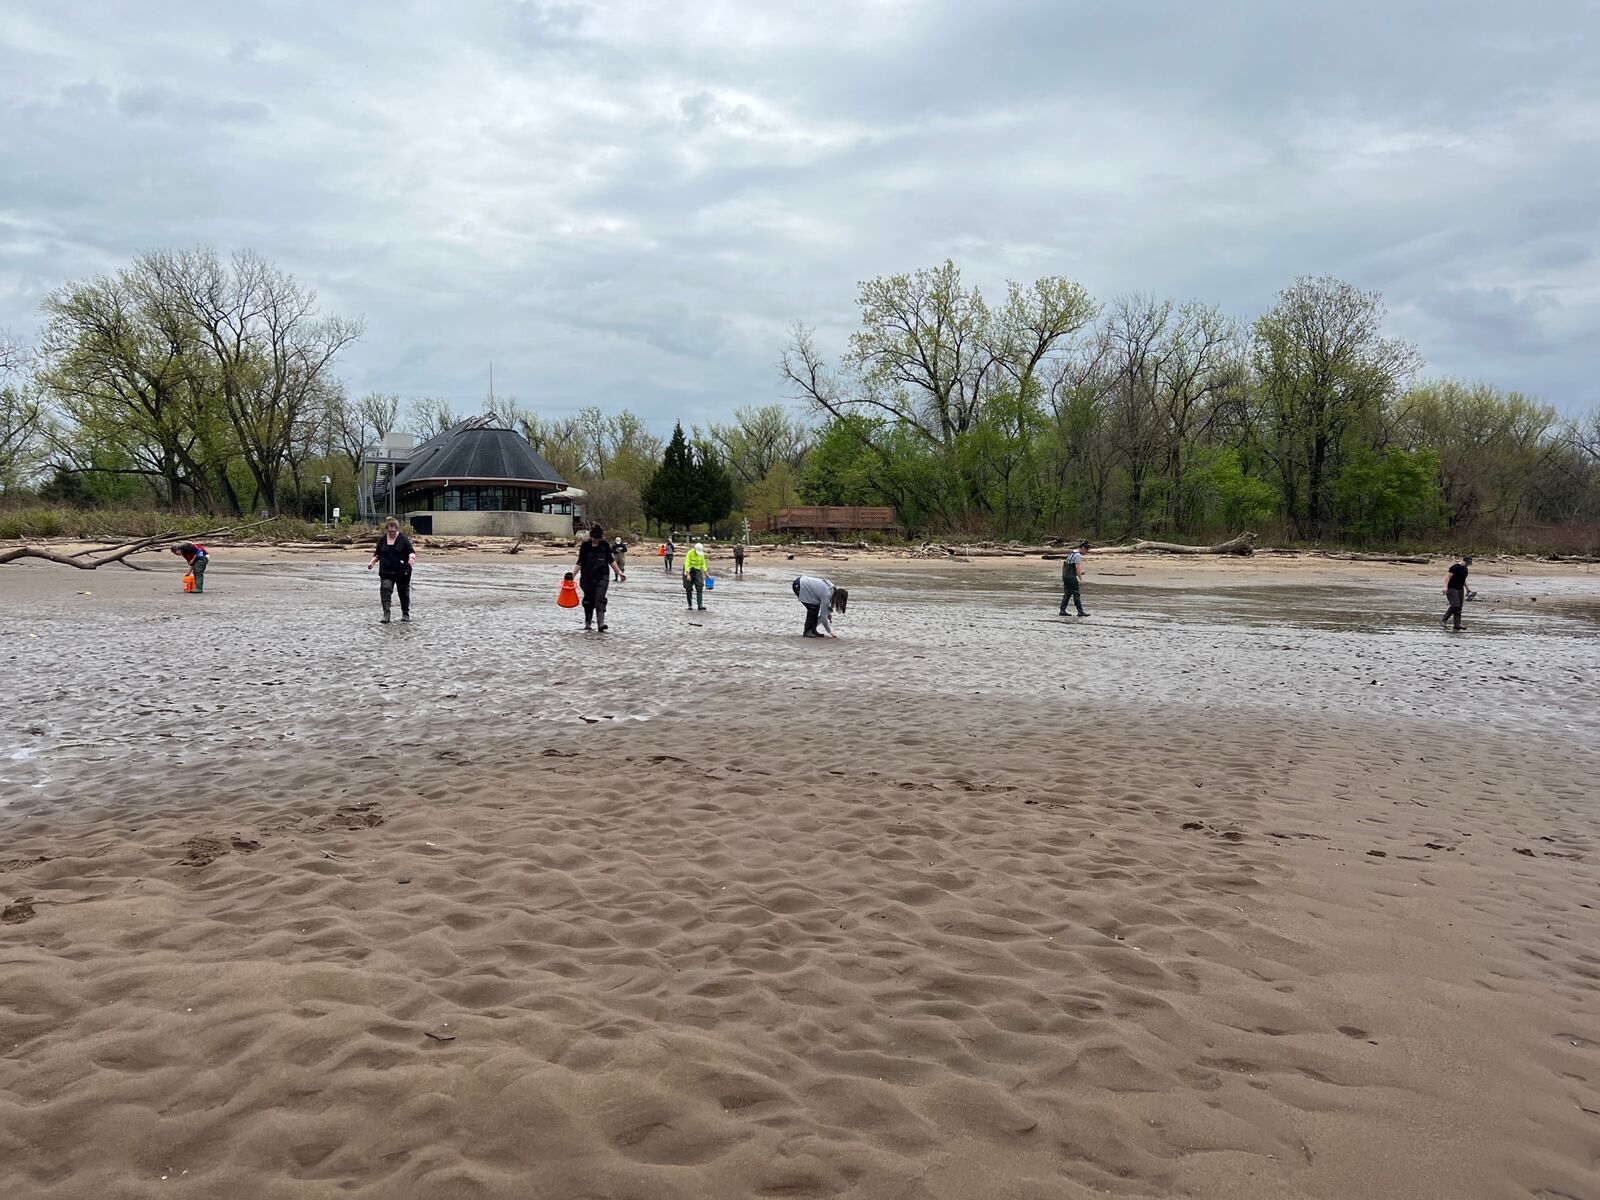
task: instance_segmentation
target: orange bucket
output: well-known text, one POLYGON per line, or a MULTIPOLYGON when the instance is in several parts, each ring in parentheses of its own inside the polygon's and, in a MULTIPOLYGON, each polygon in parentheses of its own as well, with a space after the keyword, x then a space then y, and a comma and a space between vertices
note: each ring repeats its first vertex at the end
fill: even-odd
POLYGON ((658 556, 664 557, 666 553, 666 548, 664 544, 660 544, 658 547, 658 556))
POLYGON ((196 587, 196 581, 195 576, 191 573, 187 573, 183 578, 182 583, 184 592, 191 593, 195 591, 196 587))
POLYGON ((569 609, 578 607, 580 603, 578 588, 571 574, 568 573, 561 584, 557 602, 560 607, 569 609))

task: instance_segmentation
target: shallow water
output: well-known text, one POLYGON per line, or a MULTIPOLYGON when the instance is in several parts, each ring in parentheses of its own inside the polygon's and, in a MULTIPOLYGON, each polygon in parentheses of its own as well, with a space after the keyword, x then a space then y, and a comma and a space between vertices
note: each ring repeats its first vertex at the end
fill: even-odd
POLYGON ((164 756, 177 766, 227 747, 288 740, 361 744, 382 736, 417 742, 565 726, 580 738, 586 722, 653 719, 691 711, 702 688, 748 689, 753 707, 770 694, 817 688, 817 718, 827 720, 829 687, 881 693, 887 706, 900 694, 945 695, 958 704, 1033 697, 1062 705, 1064 738, 1070 739, 1073 711, 1124 708, 1390 719, 1591 740, 1600 732, 1600 626, 1555 612, 1483 602, 1468 605, 1464 634, 1440 630, 1441 595, 1417 584, 1173 586, 1095 577, 1084 588, 1090 619, 1057 618, 1057 571, 891 570, 844 564, 833 575, 853 596, 835 642, 802 641, 803 612, 788 587, 793 571, 753 567, 743 581, 721 576, 704 613, 685 611, 677 580, 648 565, 612 587, 611 634, 584 634, 580 617, 553 604, 561 569, 554 564, 426 565, 417 572, 414 624, 379 625, 375 578, 353 564, 234 563, 216 573, 205 596, 184 596, 163 577, 113 576, 90 596, 45 590, 7 600, 0 638, 17 690, 0 732, 0 794, 44 788, 63 763, 132 753, 164 756))

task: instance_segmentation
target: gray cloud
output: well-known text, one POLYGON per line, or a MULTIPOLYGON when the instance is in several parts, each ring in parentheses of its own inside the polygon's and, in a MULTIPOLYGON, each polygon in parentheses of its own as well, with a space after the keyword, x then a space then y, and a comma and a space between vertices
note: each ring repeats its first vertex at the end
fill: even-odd
POLYGON ((367 316, 369 334, 344 362, 351 387, 446 395, 465 408, 482 397, 492 359, 498 388, 544 410, 631 405, 659 427, 782 396, 773 366, 791 320, 813 322, 836 348, 851 325, 856 281, 953 258, 984 288, 1053 272, 1078 278, 1102 298, 1136 290, 1212 300, 1249 319, 1299 273, 1335 273, 1387 296, 1394 332, 1418 342, 1432 372, 1485 379, 1576 411, 1595 403, 1592 331, 1600 317, 1600 91, 1591 79, 1600 19, 1592 2, 1551 0, 1530 11, 1483 0, 1295 5, 1262 0, 1225 6, 1143 2, 830 0, 779 13, 739 2, 497 3, 446 10, 422 1, 276 5, 269 14, 176 0, 154 16, 113 0, 12 0, 0 14, 0 325, 28 333, 46 291, 157 246, 253 246, 318 288, 327 306, 367 316))

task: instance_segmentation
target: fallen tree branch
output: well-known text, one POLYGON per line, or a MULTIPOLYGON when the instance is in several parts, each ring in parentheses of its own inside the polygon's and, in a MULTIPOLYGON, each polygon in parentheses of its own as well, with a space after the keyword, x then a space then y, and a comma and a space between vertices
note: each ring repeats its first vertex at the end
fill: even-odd
POLYGON ((1244 532, 1229 541, 1211 546, 1197 546, 1140 540, 1128 545, 1104 547, 1101 553, 1160 553, 1198 555, 1226 555, 1251 556, 1254 552, 1255 533, 1244 532))
POLYGON ((40 559, 85 570, 93 570, 101 566, 119 562, 135 570, 143 570, 127 560, 130 555, 145 551, 161 549, 187 541, 232 536, 268 523, 270 518, 239 527, 221 527, 193 535, 169 532, 138 539, 115 547, 107 551, 99 550, 80 551, 70 555, 58 553, 38 546, 25 545, 0 552, 0 565, 28 558, 40 559))

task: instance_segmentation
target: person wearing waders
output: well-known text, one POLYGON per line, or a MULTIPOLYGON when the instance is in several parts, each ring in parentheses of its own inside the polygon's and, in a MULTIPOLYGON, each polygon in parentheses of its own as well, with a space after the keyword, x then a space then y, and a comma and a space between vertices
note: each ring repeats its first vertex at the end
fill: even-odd
POLYGON ((683 582, 687 607, 692 610, 698 606, 698 611, 705 611, 704 598, 704 584, 709 569, 703 543, 697 542, 684 555, 683 582))
POLYGON ((371 570, 375 564, 379 567, 382 614, 381 623, 391 623, 391 594, 398 590, 401 609, 401 622, 409 622, 410 586, 411 573, 416 557, 411 542, 401 531, 397 519, 392 517, 387 520, 384 533, 378 540, 372 557, 366 569, 371 570))
POLYGON ((735 577, 742 577, 745 557, 745 548, 743 543, 736 543, 733 549, 734 571, 735 577))
POLYGON ((614 540, 612 546, 619 581, 626 581, 626 573, 625 566, 627 550, 627 544, 620 534, 614 540))
POLYGON ((676 554, 676 547, 675 543, 669 535, 669 539, 665 546, 664 563, 664 571, 669 574, 672 570, 674 558, 676 554))
POLYGON ((574 572, 582 589, 585 630, 592 629, 597 618, 600 633, 605 633, 609 628, 606 618, 608 585, 613 574, 620 578, 620 569, 616 566, 614 548, 605 539, 603 528, 597 524, 591 528, 589 539, 580 544, 574 572))
POLYGON ((194 577, 195 582, 194 593, 203 593, 204 576, 209 560, 209 554, 204 545, 185 543, 172 549, 172 553, 180 555, 188 565, 189 571, 194 577))
POLYGON ((848 594, 846 589, 838 588, 830 581, 820 577, 800 576, 793 581, 792 589, 806 610, 806 619, 803 634, 807 638, 836 637, 831 625, 831 613, 836 612, 843 614, 846 610, 848 594))
POLYGON ((1080 543, 1077 549, 1068 555, 1063 567, 1063 593, 1059 615, 1066 616, 1068 602, 1073 604, 1079 617, 1090 615, 1084 610, 1081 599, 1081 582, 1084 572, 1084 555, 1090 548, 1089 543, 1085 541, 1080 543))
POLYGON ((1466 596, 1470 560, 1463 558, 1450 566, 1443 591, 1447 599, 1448 607, 1440 622, 1441 626, 1448 624, 1454 618, 1454 631, 1460 631, 1462 627, 1462 611, 1466 596))

